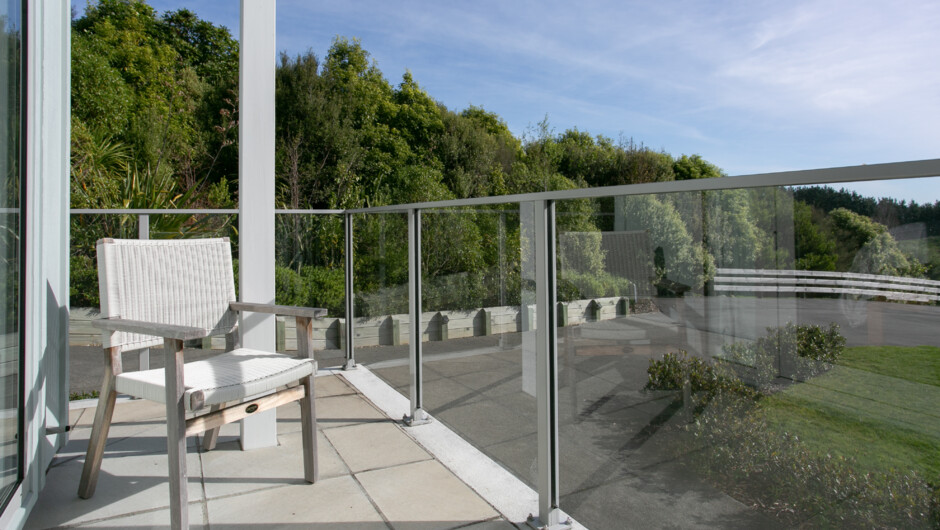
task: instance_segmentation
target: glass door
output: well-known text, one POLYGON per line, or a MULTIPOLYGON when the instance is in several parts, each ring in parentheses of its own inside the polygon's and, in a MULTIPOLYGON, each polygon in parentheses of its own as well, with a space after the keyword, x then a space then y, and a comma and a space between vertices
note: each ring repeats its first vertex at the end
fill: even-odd
POLYGON ((21 209, 24 177, 23 158, 23 92, 25 80, 22 74, 23 52, 24 3, 20 0, 0 0, 0 507, 5 507, 23 475, 22 442, 22 319, 23 226, 21 209))

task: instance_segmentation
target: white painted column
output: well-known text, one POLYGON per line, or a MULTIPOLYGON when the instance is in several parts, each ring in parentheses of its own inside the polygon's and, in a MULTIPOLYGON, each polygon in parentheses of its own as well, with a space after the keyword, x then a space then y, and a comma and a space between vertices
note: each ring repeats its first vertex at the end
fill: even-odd
MULTIPOLYGON (((241 0, 240 33, 239 111, 239 270, 240 299, 244 302, 275 303, 275 251, 274 240, 275 218, 275 86, 276 40, 275 34, 276 4, 275 0, 241 0)), ((240 321, 242 347, 274 351, 276 344, 275 316, 247 312, 240 321)), ((241 443, 244 450, 276 445, 276 411, 270 410, 241 421, 241 443)))

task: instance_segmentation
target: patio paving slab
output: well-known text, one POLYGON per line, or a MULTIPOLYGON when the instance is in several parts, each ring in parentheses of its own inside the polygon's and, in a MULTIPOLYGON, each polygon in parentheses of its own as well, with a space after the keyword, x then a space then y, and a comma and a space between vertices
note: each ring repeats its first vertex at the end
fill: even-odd
MULTIPOLYGON (((371 422, 383 422, 389 419, 385 416, 370 403, 357 395, 347 395, 324 398, 317 401, 317 418, 321 430, 371 422)), ((296 409, 299 417, 299 409, 295 407, 289 407, 284 410, 290 414, 296 409)))
POLYGON ((356 390, 341 377, 320 377, 315 379, 315 395, 317 398, 330 397, 342 395, 352 395, 356 394, 356 390))
POLYGON ((357 482, 348 475, 319 481, 315 484, 292 485, 269 488, 249 494, 208 500, 208 512, 212 527, 243 526, 252 521, 265 528, 290 528, 387 529, 382 517, 357 482))
POLYGON ((366 472, 355 475, 365 490, 396 529, 408 529, 453 528, 498 517, 499 514, 439 462, 431 460, 366 472))
MULTIPOLYGON (((124 398, 119 400, 112 417, 112 426, 116 424, 131 422, 139 425, 149 423, 165 425, 165 405, 146 400, 133 400, 124 398)), ((72 425, 74 429, 84 428, 91 429, 94 422, 95 410, 93 405, 91 408, 77 409, 81 414, 72 425)), ((97 403, 97 399, 90 402, 97 403)))
POLYGON ((680 528, 771 529, 779 528, 779 524, 742 504, 716 491, 689 482, 680 487, 671 482, 665 489, 658 477, 629 474, 598 486, 563 495, 561 504, 572 512, 581 514, 579 521, 589 528, 680 528))
POLYGON ((517 528, 517 526, 510 523, 503 519, 497 519, 499 520, 494 520, 477 523, 459 527, 460 530, 512 530, 517 528))
MULTIPOLYGON (((167 522, 170 516, 169 508, 148 511, 125 516, 114 517, 86 523, 78 525, 77 528, 119 529, 148 528, 169 528, 167 522)), ((189 505, 190 530, 209 529, 203 502, 195 502, 189 505)))
POLYGON ((385 423, 374 423, 329 429, 324 433, 351 471, 358 473, 364 471, 430 459, 432 457, 390 421, 385 423))
MULTIPOLYGON (((306 485, 303 472, 302 434, 298 431, 286 434, 278 434, 279 445, 275 447, 260 448, 246 452, 241 450, 239 442, 235 439, 228 442, 218 444, 214 450, 201 453, 202 471, 206 496, 210 500, 225 496, 245 493, 287 484, 306 485), (255 461, 262 465, 250 465, 255 461)), ((349 469, 323 434, 318 432, 318 452, 319 476, 321 481, 349 474, 349 469)))
MULTIPOLYGON (((25 528, 52 528, 89 522, 164 508, 168 508, 169 489, 166 474, 167 459, 165 449, 163 453, 147 453, 122 456, 106 451, 99 477, 95 495, 90 500, 77 497, 78 483, 85 457, 67 459, 61 464, 52 466, 46 476, 46 484, 27 523, 25 528)), ((202 487, 199 472, 199 455, 191 450, 187 454, 187 468, 198 471, 191 475, 188 482, 190 501, 202 502, 202 487)), ((200 508, 200 517, 194 521, 202 521, 200 508)), ((71 442, 66 449, 73 449, 71 442)))

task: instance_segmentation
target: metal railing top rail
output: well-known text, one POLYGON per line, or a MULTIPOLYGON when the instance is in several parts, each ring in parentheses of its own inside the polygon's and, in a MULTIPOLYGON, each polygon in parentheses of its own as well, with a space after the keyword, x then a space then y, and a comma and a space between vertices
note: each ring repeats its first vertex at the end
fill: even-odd
POLYGON ((311 215, 344 215, 348 211, 339 209, 276 209, 274 214, 311 215))
MULTIPOLYGON (((188 215, 209 214, 213 215, 236 214, 240 214, 239 209, 193 209, 189 208, 173 209, 125 209, 113 208, 91 209, 70 209, 70 214, 83 215, 112 214, 141 215, 188 215)), ((347 212, 343 210, 323 209, 276 209, 274 214, 288 214, 301 215, 305 214, 316 215, 341 215, 347 212)))
POLYGON ((91 209, 84 208, 82 209, 70 209, 70 214, 77 215, 110 215, 114 214, 129 215, 160 215, 164 214, 171 215, 183 215, 214 214, 218 215, 225 214, 239 214, 238 209, 127 209, 113 208, 91 209))
POLYGON ((506 203, 549 200, 583 199, 616 196, 720 190, 774 186, 792 186, 931 177, 940 176, 940 159, 926 160, 769 173, 728 177, 612 186, 474 198, 350 209, 346 213, 370 213, 403 212, 413 209, 440 208, 497 205, 506 203))
POLYGON ((423 210, 423 214, 451 214, 455 213, 466 214, 506 214, 519 213, 519 208, 517 207, 500 209, 474 209, 467 207, 460 207, 456 208, 452 207, 436 207, 423 210))

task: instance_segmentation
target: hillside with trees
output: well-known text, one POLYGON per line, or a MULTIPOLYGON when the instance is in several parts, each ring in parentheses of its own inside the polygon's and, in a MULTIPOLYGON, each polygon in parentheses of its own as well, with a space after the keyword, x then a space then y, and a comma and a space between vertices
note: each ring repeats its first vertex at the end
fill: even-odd
MULTIPOLYGON (((282 55, 276 68, 276 202, 283 209, 345 209, 392 204, 724 176, 720 169, 698 155, 674 157, 626 137, 614 139, 574 129, 556 133, 546 117, 517 138, 499 116, 479 106, 451 110, 426 92, 409 71, 392 84, 358 40, 337 36, 325 54, 282 55)), ((228 31, 184 10, 160 13, 139 0, 98 0, 72 21, 72 120, 71 203, 73 208, 230 208, 237 206, 238 43, 228 31)), ((707 283, 715 266, 783 266, 825 270, 848 268, 863 247, 877 248, 886 271, 923 275, 924 267, 902 250, 884 226, 921 218, 935 234, 940 207, 879 202, 823 188, 803 188, 790 195, 794 214, 795 256, 774 247, 773 194, 761 190, 717 192, 694 200, 688 195, 636 199, 622 213, 627 221, 657 225, 653 238, 670 238, 680 259, 662 267, 662 274, 680 275, 698 289, 707 283)), ((443 213, 427 226, 425 262, 428 296, 450 305, 518 302, 520 280, 520 218, 490 212, 443 213), (497 234, 517 247, 509 257, 496 254, 497 234), (495 281, 503 282, 515 299, 494 299, 495 281)), ((342 314, 342 219, 338 216, 278 216, 278 301, 329 307, 332 314, 342 314)), ((367 292, 402 284, 407 277, 401 216, 390 215, 357 223, 357 288, 367 292)), ((73 216, 72 304, 97 305, 94 265, 94 241, 101 236, 137 237, 136 218, 129 216, 73 216)), ((627 284, 605 275, 599 236, 578 242, 588 268, 568 273, 565 297, 617 295, 627 284)), ((150 218, 153 237, 178 237, 201 233, 228 234, 238 245, 233 217, 165 215, 150 218)), ((610 229, 611 201, 571 202, 561 206, 560 229, 584 234, 610 229)), ((383 300, 386 309, 402 304, 383 300)), ((365 298, 356 307, 369 308, 365 298)))
MULTIPOLYGON (((322 59, 311 51, 292 58, 283 54, 276 71, 277 153, 278 199, 283 206, 302 208, 349 208, 439 199, 474 197, 536 191, 720 176, 721 170, 696 155, 676 158, 628 139, 615 140, 572 129, 556 135, 546 119, 517 139, 500 117, 477 106, 455 111, 434 100, 407 71, 392 85, 358 40, 337 37, 322 59)), ((73 162, 73 207, 112 207, 147 202, 121 186, 129 173, 140 181, 155 180, 168 201, 186 196, 189 205, 212 207, 232 204, 236 171, 238 45, 227 29, 211 24, 186 9, 160 14, 142 1, 100 0, 73 22, 72 120, 73 162)))

